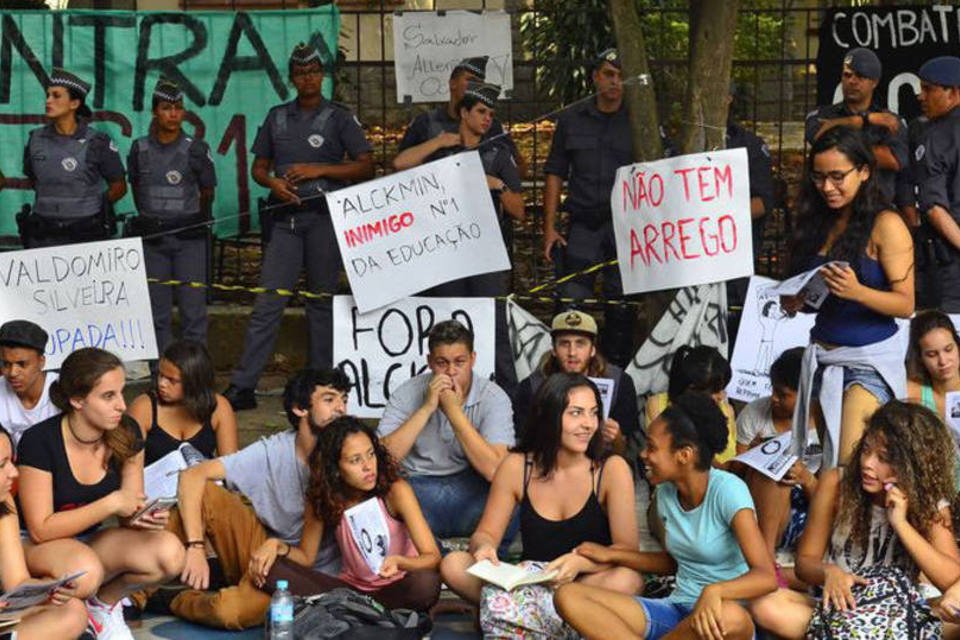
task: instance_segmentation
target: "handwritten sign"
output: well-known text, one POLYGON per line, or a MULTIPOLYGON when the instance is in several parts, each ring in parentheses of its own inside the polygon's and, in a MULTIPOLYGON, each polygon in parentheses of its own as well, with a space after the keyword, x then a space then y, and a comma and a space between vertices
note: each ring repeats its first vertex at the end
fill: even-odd
POLYGON ((469 151, 327 194, 327 199, 343 261, 357 305, 363 313, 442 283, 470 276, 509 269, 510 265, 478 152, 469 151))
POLYGON ((49 334, 46 355, 48 368, 57 369, 70 352, 85 347, 98 347, 112 352, 124 360, 132 361, 157 358, 157 350, 140 238, 129 238, 46 248, 0 253, 0 322, 16 319, 30 320, 44 328, 49 334))
POLYGON ((356 545, 368 566, 374 574, 378 574, 387 555, 390 547, 390 536, 389 529, 378 498, 370 498, 346 510, 344 514, 349 524, 351 534, 356 545))
POLYGON ((507 299, 506 304, 507 320, 510 343, 514 362, 514 366, 518 380, 523 380, 531 374, 539 367, 544 355, 552 349, 552 339, 549 328, 537 318, 524 309, 512 299, 507 299))
POLYGON ((748 166, 746 149, 736 149, 686 155, 649 163, 640 163, 619 168, 611 194, 611 203, 619 264, 625 293, 630 294, 717 282, 752 275, 753 267, 748 166))
POLYGON ((512 49, 510 15, 501 11, 487 11, 480 13, 468 11, 447 11, 442 13, 422 12, 404 12, 393 17, 393 33, 397 99, 398 103, 446 102, 449 98, 449 78, 454 67, 465 58, 485 55, 489 57, 486 69, 486 81, 501 86, 504 91, 513 89, 512 49))
POLYGON ((356 393, 351 395, 351 414, 361 417, 380 417, 392 390, 407 380, 426 371, 427 339, 432 326, 443 320, 455 319, 473 332, 477 358, 474 368, 475 375, 486 377, 494 371, 495 304, 493 298, 407 298, 373 312, 362 314, 351 296, 335 296, 333 302, 334 334, 334 361, 350 378, 356 393))

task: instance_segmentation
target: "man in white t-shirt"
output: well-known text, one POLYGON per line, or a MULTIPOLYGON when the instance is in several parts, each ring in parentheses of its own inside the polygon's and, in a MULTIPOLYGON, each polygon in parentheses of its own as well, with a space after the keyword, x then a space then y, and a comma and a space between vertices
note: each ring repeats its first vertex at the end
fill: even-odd
POLYGON ((60 412, 49 399, 49 387, 58 377, 55 372, 45 372, 45 352, 48 336, 46 331, 34 323, 24 320, 13 320, 0 325, 0 371, 3 375, 0 385, 0 424, 10 432, 15 448, 23 433, 32 426, 60 412))

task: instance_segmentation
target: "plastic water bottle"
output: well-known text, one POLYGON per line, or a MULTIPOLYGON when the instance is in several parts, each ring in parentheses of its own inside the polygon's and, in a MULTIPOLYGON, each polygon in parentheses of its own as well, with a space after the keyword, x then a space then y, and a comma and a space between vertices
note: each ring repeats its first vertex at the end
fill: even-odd
POLYGON ((267 639, 272 640, 293 640, 294 601, 288 589, 288 581, 279 579, 276 584, 276 589, 273 594, 269 610, 268 629, 267 639))

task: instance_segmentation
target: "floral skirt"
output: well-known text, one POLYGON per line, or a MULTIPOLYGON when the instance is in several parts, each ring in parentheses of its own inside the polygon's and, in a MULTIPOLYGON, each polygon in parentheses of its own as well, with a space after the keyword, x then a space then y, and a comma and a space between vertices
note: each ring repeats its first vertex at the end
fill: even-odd
MULTIPOLYGON (((574 640, 580 637, 570 626, 566 624, 555 610, 553 602, 554 590, 547 584, 542 584, 520 586, 509 592, 490 584, 485 584, 481 591, 480 614, 480 624, 485 639, 543 639, 574 640)), ((547 563, 524 561, 519 564, 530 574, 541 571, 547 563)))

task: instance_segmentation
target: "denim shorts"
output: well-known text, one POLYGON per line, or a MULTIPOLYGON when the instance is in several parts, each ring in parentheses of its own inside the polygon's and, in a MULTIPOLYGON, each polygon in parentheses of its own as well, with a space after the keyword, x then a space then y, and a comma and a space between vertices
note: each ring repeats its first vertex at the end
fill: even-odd
MULTIPOLYGON (((881 406, 894 399, 893 391, 887 384, 882 376, 875 370, 871 368, 858 368, 843 366, 843 390, 845 391, 855 384, 860 385, 875 397, 881 406)), ((811 398, 818 398, 822 381, 823 369, 819 368, 815 375, 811 398)))
POLYGON ((646 630, 644 640, 658 640, 676 628, 684 618, 692 612, 694 606, 674 602, 665 598, 635 598, 644 610, 646 621, 646 630))

